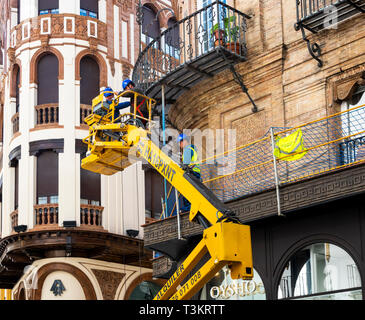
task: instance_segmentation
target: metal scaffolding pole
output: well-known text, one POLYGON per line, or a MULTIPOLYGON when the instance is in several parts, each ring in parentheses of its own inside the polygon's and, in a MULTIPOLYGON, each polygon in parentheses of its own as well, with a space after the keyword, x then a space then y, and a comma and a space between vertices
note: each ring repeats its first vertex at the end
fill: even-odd
POLYGON ((279 184, 280 184, 278 175, 277 164, 276 158, 274 153, 275 147, 275 141, 274 136, 273 127, 270 128, 271 140, 272 148, 273 162, 274 170, 275 182, 276 190, 277 206, 278 216, 284 216, 281 212, 280 195, 279 184))

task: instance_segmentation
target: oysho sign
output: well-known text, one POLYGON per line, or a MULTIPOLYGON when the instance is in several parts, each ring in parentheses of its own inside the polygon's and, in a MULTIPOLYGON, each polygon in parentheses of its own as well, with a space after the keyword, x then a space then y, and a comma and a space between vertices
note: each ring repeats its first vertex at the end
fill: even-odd
POLYGON ((242 298, 260 294, 266 295, 265 294, 264 286, 262 282, 257 283, 256 281, 252 280, 245 281, 239 281, 241 282, 235 281, 227 285, 223 284, 219 286, 213 286, 210 290, 210 297, 213 299, 228 299, 232 298, 234 299, 240 297, 242 298))

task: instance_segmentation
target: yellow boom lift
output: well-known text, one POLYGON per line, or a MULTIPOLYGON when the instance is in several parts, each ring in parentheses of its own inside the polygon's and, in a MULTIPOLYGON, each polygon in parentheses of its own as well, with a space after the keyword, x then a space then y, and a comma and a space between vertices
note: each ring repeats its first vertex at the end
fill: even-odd
POLYGON ((156 100, 135 92, 127 91, 134 96, 134 113, 125 113, 114 120, 114 109, 121 97, 125 96, 126 92, 117 95, 111 106, 104 101, 103 92, 92 101, 92 112, 85 120, 89 127, 89 135, 83 140, 88 146, 87 156, 82 160, 81 168, 105 175, 110 175, 123 170, 137 160, 145 159, 174 187, 191 203, 191 208, 189 220, 200 223, 204 228, 201 240, 182 263, 153 300, 186 300, 192 297, 219 271, 226 265, 230 268, 232 279, 252 279, 253 273, 250 227, 241 223, 229 209, 200 181, 181 167, 163 152, 150 140, 151 130, 155 124, 151 119, 151 113, 156 104, 156 100), (137 108, 137 101, 142 99, 146 102, 149 114, 148 119, 140 117, 136 112, 137 108), (189 278, 187 278, 204 256, 209 258, 207 262, 189 278))

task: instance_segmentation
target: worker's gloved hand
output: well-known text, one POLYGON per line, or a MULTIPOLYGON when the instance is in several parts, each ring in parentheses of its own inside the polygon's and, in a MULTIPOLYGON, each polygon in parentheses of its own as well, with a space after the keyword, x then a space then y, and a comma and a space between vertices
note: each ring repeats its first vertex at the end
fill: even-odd
POLYGON ((188 172, 192 172, 192 171, 191 167, 187 164, 182 164, 181 167, 184 171, 188 172))

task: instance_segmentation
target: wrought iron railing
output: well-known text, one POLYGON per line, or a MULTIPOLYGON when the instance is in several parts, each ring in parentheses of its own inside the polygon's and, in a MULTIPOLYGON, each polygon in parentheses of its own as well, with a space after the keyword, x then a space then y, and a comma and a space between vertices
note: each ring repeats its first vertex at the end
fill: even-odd
POLYGON ((210 53, 215 52, 219 49, 225 51, 241 60, 245 60, 247 54, 246 43, 246 20, 250 17, 239 11, 219 1, 214 1, 213 3, 201 9, 179 21, 174 25, 166 30, 157 38, 147 44, 139 56, 135 65, 133 73, 133 81, 139 85, 143 90, 147 91, 150 87, 164 78, 169 74, 180 68, 188 66, 192 62, 208 57, 210 53))
POLYGON ((318 66, 322 68, 323 64, 321 57, 321 47, 316 43, 311 44, 305 33, 305 29, 313 33, 316 33, 326 28, 331 28, 336 27, 338 23, 346 20, 351 17, 365 12, 365 0, 296 0, 296 9, 297 21, 295 24, 295 28, 297 31, 301 30, 303 40, 307 42, 308 49, 311 56, 318 62, 318 66))
POLYGON ((365 136, 361 136, 353 139, 348 140, 344 142, 340 143, 339 147, 340 147, 341 164, 345 165, 354 162, 358 161, 357 160, 365 157, 365 136))
POLYGON ((305 21, 306 19, 318 14, 325 13, 328 17, 331 13, 333 15, 336 8, 341 5, 346 5, 347 10, 343 12, 338 12, 344 15, 354 10, 358 13, 365 9, 365 4, 364 0, 296 0, 297 17, 297 21, 305 21))

